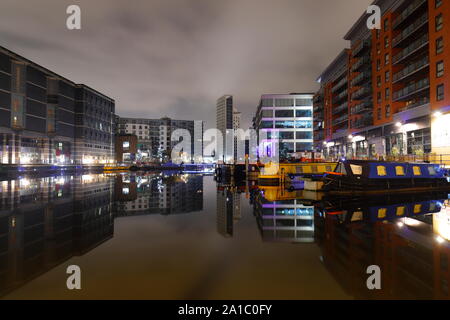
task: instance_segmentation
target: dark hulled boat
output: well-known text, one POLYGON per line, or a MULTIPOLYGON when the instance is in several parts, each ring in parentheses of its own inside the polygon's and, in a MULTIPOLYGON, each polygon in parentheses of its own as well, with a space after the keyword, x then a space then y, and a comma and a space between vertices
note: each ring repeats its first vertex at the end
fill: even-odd
POLYGON ((424 163, 410 163, 388 162, 353 160, 339 162, 334 172, 325 174, 323 180, 324 182, 322 190, 336 194, 365 194, 411 192, 450 190, 450 184, 447 179, 445 171, 439 165, 424 163))

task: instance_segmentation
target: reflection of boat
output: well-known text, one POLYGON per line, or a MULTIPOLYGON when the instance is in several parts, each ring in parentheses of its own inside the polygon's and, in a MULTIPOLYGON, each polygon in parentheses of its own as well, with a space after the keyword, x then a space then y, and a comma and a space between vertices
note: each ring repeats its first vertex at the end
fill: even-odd
POLYGON ((269 163, 264 166, 261 170, 261 172, 258 178, 258 184, 264 186, 274 186, 283 185, 287 176, 290 180, 294 180, 297 177, 321 177, 327 172, 333 171, 336 167, 336 163, 331 163, 306 162, 302 163, 269 163))
POLYGON ((334 199, 330 198, 322 202, 316 203, 316 205, 324 214, 331 215, 336 215, 340 216, 339 220, 343 222, 367 221, 371 222, 400 219, 399 218, 411 217, 440 212, 444 202, 448 197, 447 193, 439 192, 441 193, 417 194, 404 194, 392 196, 376 197, 347 198, 337 197, 334 199))
POLYGON ((340 162, 334 172, 327 173, 324 177, 322 191, 327 191, 337 194, 359 194, 411 192, 416 192, 438 190, 450 190, 450 184, 447 180, 442 169, 438 165, 425 163, 405 163, 351 160, 340 162))

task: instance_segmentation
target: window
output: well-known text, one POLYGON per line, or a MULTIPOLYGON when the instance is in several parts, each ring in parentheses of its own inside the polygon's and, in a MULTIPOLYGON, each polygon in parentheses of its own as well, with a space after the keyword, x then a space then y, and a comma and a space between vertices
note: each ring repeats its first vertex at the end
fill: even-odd
POLYGON ((377 172, 378 176, 385 176, 387 175, 386 171, 386 167, 384 166, 377 166, 377 172))
POLYGON ((381 76, 377 76, 377 87, 381 87, 381 76))
POLYGON ((429 175, 433 176, 437 174, 435 167, 431 166, 430 167, 429 165, 428 170, 429 175))
POLYGON ((386 100, 390 99, 390 88, 386 88, 385 91, 385 98, 386 100))
POLYGON ((437 16, 436 15, 435 22, 435 29, 436 31, 440 31, 443 27, 443 15, 442 13, 437 16))
POLYGON ((435 8, 437 8, 441 6, 442 4, 442 0, 435 0, 435 8))
POLYGON ((381 104, 381 92, 378 92, 377 95, 377 103, 380 104, 381 104))
POLYGON ((381 108, 378 108, 377 111, 377 120, 381 120, 381 108))
POLYGON ((388 118, 390 117, 391 111, 390 105, 386 105, 385 110, 385 117, 388 118))
POLYGON ((273 118, 273 110, 262 110, 262 118, 273 118))
POLYGON ((389 56, 389 55, 387 52, 385 55, 385 65, 388 65, 389 63, 389 59, 390 61, 389 56))
POLYGON ((385 74, 385 81, 387 84, 390 80, 390 71, 386 71, 385 74))
POLYGON ((380 44, 381 43, 377 43, 376 46, 376 53, 379 55, 381 53, 380 44))
POLYGON ((421 168, 418 166, 413 166, 413 174, 416 176, 420 176, 421 174, 421 168))
POLYGON ((437 86, 437 101, 441 101, 444 100, 444 84, 441 84, 437 86))
POLYGON ((422 206, 421 204, 417 204, 415 205, 414 206, 414 214, 418 214, 421 213, 422 206))
POLYGON ((262 121, 261 124, 261 128, 273 128, 273 122, 271 121, 262 121))
POLYGON ((279 135, 280 139, 286 139, 290 140, 294 139, 294 132, 279 132, 279 135))
POLYGON ((439 61, 438 63, 437 61, 436 68, 436 77, 438 77, 438 78, 443 76, 444 74, 444 63, 443 61, 439 61))
POLYGON ((276 110, 275 113, 275 117, 278 118, 293 118, 294 116, 294 111, 292 110, 276 110))
POLYGON ((386 208, 382 208, 378 209, 378 218, 382 219, 385 218, 386 218, 387 210, 386 208))
POLYGON ((401 207, 397 207, 396 210, 396 215, 399 216, 403 216, 405 213, 405 207, 403 206, 401 207))
POLYGON ((395 167, 396 173, 396 175, 399 176, 405 176, 405 171, 403 166, 397 166, 395 167))
POLYGON ((377 70, 378 72, 381 68, 381 62, 379 58, 377 61, 377 70))
POLYGON ((385 48, 388 48, 389 46, 389 37, 385 37, 384 40, 384 44, 385 48))
POLYGON ((310 110, 296 110, 296 117, 299 118, 308 118, 312 117, 312 111, 310 110))
POLYGON ((124 141, 123 144, 123 149, 128 149, 130 145, 129 141, 124 141))
POLYGON ((376 39, 379 39, 380 37, 381 31, 382 30, 378 29, 376 31, 376 39))
POLYGON ((301 140, 308 140, 313 139, 313 133, 310 131, 300 131, 296 132, 296 139, 301 140))
POLYGON ((441 37, 436 40, 436 55, 441 54, 443 52, 444 48, 444 42, 443 37, 441 37))
POLYGON ((294 121, 276 121, 275 124, 275 128, 283 129, 284 128, 294 128, 294 121))
POLYGON ((295 121, 295 126, 296 128, 307 129, 312 128, 312 121, 305 121, 297 120, 299 121, 295 121))
POLYGON ((352 171, 354 175, 362 175, 362 170, 363 172, 362 166, 355 165, 351 164, 350 166, 352 171))

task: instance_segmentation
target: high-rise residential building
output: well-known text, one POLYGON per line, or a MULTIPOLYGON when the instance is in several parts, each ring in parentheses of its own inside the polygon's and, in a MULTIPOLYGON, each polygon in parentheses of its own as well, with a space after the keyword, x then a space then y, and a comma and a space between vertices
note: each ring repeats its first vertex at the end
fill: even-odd
POLYGON ((204 122, 200 120, 196 121, 186 120, 176 120, 165 117, 160 119, 124 118, 119 116, 116 120, 116 133, 120 135, 132 134, 137 136, 137 153, 134 160, 146 162, 149 161, 167 161, 171 159, 171 153, 172 149, 178 142, 172 140, 172 134, 176 129, 181 129, 189 131, 191 141, 190 146, 190 150, 184 150, 185 154, 182 157, 186 163, 192 161, 199 162, 203 162, 203 138, 204 122))
POLYGON ((114 161, 113 123, 115 108, 114 100, 85 85, 75 83, 5 48, 0 47, 0 164, 54 164, 63 165, 80 164, 84 165, 109 163, 114 161))
POLYGON ((450 118, 450 95, 446 94, 450 85, 448 76, 445 71, 445 65, 450 63, 450 53, 443 44, 450 41, 450 1, 436 0, 377 0, 372 3, 379 6, 382 13, 380 29, 368 30, 366 22, 369 16, 365 14, 355 23, 346 35, 344 39, 349 41, 349 48, 344 50, 319 77, 321 88, 314 97, 315 135, 315 148, 330 156, 342 156, 364 158, 375 158, 383 156, 438 154, 450 154, 450 129, 448 125, 450 118))
POLYGON ((278 147, 280 159, 285 159, 296 155, 300 153, 311 151, 313 150, 313 93, 294 93, 292 94, 268 94, 262 95, 257 110, 253 125, 257 132, 267 134, 267 139, 279 139, 278 147))
POLYGON ((238 144, 236 139, 235 130, 240 129, 241 114, 237 110, 233 102, 233 96, 229 95, 224 95, 217 100, 216 111, 216 126, 222 135, 222 144, 223 142, 222 150, 216 150, 216 157, 218 161, 228 163, 237 161, 237 146, 238 144))

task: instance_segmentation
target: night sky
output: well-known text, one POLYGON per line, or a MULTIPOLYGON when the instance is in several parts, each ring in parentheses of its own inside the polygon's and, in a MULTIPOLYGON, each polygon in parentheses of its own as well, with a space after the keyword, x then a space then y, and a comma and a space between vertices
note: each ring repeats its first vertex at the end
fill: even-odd
POLYGON ((218 97, 224 94, 234 94, 237 108, 243 113, 243 125, 248 127, 261 94, 270 93, 311 92, 317 89, 316 78, 344 47, 346 43, 342 38, 352 25, 364 12, 372 0, 145 0, 89 0, 84 1, 46 0, 0 0, 0 45, 5 47, 74 81, 91 86, 116 100, 116 113, 122 116, 157 118, 167 116, 179 119, 206 120, 208 128, 215 126, 215 104, 218 97), (66 28, 66 7, 71 4, 79 4, 82 11, 82 29, 71 31, 66 28))

